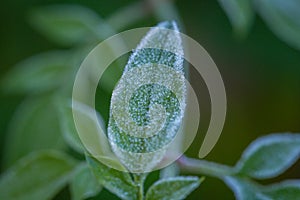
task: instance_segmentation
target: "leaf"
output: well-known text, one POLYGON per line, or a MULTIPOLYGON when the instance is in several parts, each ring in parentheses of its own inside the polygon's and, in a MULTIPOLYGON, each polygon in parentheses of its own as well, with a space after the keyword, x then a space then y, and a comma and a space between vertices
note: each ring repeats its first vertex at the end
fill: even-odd
POLYGON ((88 106, 73 100, 72 105, 73 112, 76 128, 78 131, 79 137, 86 150, 96 159, 115 169, 127 171, 122 165, 117 158, 113 153, 109 145, 104 129, 104 123, 100 115, 94 110, 88 106))
POLYGON ((51 40, 59 44, 67 46, 82 42, 86 42, 92 39, 95 41, 99 38, 103 39, 107 37, 113 33, 109 26, 105 24, 97 14, 87 8, 76 5, 54 5, 36 9, 32 11, 29 19, 32 25, 38 30, 51 40))
POLYGON ((232 189, 235 195, 237 200, 293 200, 300 199, 300 184, 299 180, 291 180, 266 186, 262 186, 249 180, 244 178, 228 176, 224 178, 225 183, 232 189))
POLYGON ((29 93, 45 92, 61 86, 63 82, 67 79, 72 69, 69 62, 70 56, 68 53, 61 51, 57 51, 53 52, 49 52, 40 54, 32 57, 24 61, 19 64, 5 76, 1 83, 1 89, 7 92, 20 93, 29 93))
POLYGON ((188 176, 184 177, 174 177, 170 178, 162 179, 154 183, 149 189, 146 194, 146 200, 178 200, 185 199, 191 192, 197 188, 204 179, 200 179, 197 177, 191 177, 188 176))
POLYGON ((250 0, 219 0, 219 2, 222 7, 226 13, 236 33, 240 34, 242 36, 246 35, 250 28, 252 24, 254 16, 254 14, 250 0))
POLYGON ((236 170, 240 173, 245 174, 253 178, 262 179, 275 177, 283 172, 296 162, 300 155, 300 134, 273 134, 266 136, 260 138, 255 141, 246 149, 236 167, 236 170))
POLYGON ((100 192, 102 188, 95 177, 92 173, 88 165, 87 164, 83 164, 76 168, 72 178, 70 187, 71 191, 71 195, 73 200, 80 200, 95 196, 96 195, 100 192))
POLYGON ((66 146, 64 142, 60 131, 58 118, 55 105, 53 104, 53 100, 51 95, 46 95, 39 97, 34 97, 29 98, 22 103, 15 114, 13 119, 11 120, 5 144, 3 159, 3 164, 7 167, 13 164, 17 160, 31 152, 39 150, 50 149, 65 149, 66 146))
POLYGON ((59 114, 59 121, 61 129, 61 131, 65 140, 67 144, 75 150, 80 153, 84 153, 84 148, 81 141, 79 137, 74 123, 71 106, 71 101, 69 102, 64 98, 57 97, 56 104, 59 114))
POLYGON ((249 180, 241 178, 229 176, 228 176, 224 178, 224 182, 231 188, 234 193, 237 200, 272 200, 272 199, 262 193, 261 192, 259 189, 258 185, 257 185, 249 180))
POLYGON ((138 189, 135 185, 129 173, 122 172, 108 167, 95 159, 95 158, 88 156, 87 157, 87 161, 91 168, 94 174, 100 183, 102 185, 111 192, 118 196, 119 197, 126 200, 136 200, 137 198, 138 189))
POLYGON ((299 22, 300 14, 299 10, 300 6, 300 2, 297 0, 255 0, 255 6, 261 16, 266 23, 269 27, 278 37, 289 45, 299 50, 300 50, 300 20, 299 22))
POLYGON ((293 200, 300 199, 300 180, 289 180, 279 183, 278 183, 268 186, 264 189, 264 193, 269 196, 270 196, 272 200, 293 200))
POLYGON ((68 156, 59 152, 53 151, 42 151, 44 152, 33 153, 27 156, 22 159, 11 168, 2 175, 0 179, 0 199, 27 200, 43 200, 50 199, 55 196, 55 194, 65 186, 67 182, 70 177, 71 173, 74 163, 68 156))
POLYGON ((185 80, 183 70, 183 47, 176 22, 167 22, 160 23, 151 29, 141 41, 130 57, 122 76, 114 90, 112 95, 110 109, 110 115, 108 127, 108 138, 114 152, 129 171, 136 173, 142 173, 151 171, 162 159, 165 153, 167 147, 175 137, 180 126, 183 116, 185 108, 186 91, 185 80))

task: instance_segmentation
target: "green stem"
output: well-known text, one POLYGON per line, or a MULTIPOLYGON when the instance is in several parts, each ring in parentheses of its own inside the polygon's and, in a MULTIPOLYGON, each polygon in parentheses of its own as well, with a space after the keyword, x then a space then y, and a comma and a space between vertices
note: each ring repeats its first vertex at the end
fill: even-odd
POLYGON ((201 174, 214 177, 220 178, 225 176, 232 175, 235 173, 234 169, 228 166, 216 163, 211 162, 204 160, 195 159, 182 156, 177 162, 180 168, 183 172, 188 172, 197 174, 201 174))
POLYGON ((143 188, 145 177, 146 179, 146 174, 133 174, 134 180, 139 189, 137 194, 138 200, 143 200, 144 198, 144 186, 143 188))

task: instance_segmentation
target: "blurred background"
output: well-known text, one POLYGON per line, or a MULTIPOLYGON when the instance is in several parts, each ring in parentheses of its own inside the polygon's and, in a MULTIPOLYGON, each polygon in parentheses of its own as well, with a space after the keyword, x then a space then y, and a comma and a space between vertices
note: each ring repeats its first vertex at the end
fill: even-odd
MULTIPOLYGON (((130 0, 98 0, 46 0, 42 1, 34 0, 11 0, 2 2, 0 13, 1 90, 0 95, 0 165, 2 174, 19 159, 31 152, 43 149, 56 149, 64 151, 81 160, 81 155, 68 146, 64 140, 61 115, 56 110, 60 97, 70 97, 73 78, 82 60, 96 44, 115 33, 132 28, 152 26, 163 20, 176 20, 184 33, 198 41, 209 53, 217 65, 223 78, 227 93, 228 103, 227 119, 220 140, 206 159, 230 165, 234 165, 247 145, 259 136, 271 133, 290 132, 300 132, 300 12, 300 3, 296 0, 259 0, 249 1, 159 0, 136 1, 130 0)), ((209 121, 209 99, 205 85, 199 76, 191 68, 190 75, 193 87, 204 92, 200 96, 201 122, 198 136, 187 152, 187 156, 196 157, 209 121)), ((122 67, 109 69, 101 80, 104 86, 98 88, 96 102, 98 110, 107 122, 110 95, 114 85, 121 75, 122 67)), ((203 184, 187 198, 189 199, 234 199, 232 192, 219 180, 207 177, 203 184)), ((300 162, 297 163, 285 174, 269 182, 290 178, 300 178, 300 162)), ((100 194, 92 199, 118 199, 104 189, 100 194)), ((69 199, 70 194, 66 188, 55 196, 54 199, 69 199)), ((127 57, 125 56, 112 65, 125 66, 127 57)), ((159 177, 155 171, 149 179, 149 183, 159 177)))

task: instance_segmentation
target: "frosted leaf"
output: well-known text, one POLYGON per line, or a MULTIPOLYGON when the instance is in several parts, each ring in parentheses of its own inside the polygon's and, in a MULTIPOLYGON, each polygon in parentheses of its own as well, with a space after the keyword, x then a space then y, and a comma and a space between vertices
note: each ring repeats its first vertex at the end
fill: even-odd
POLYGON ((272 178, 277 176, 282 173, 286 170, 298 160, 300 156, 300 136, 297 134, 285 133, 287 134, 273 134, 262 137, 256 140, 252 143, 249 146, 244 152, 240 160, 236 165, 236 169, 239 173, 244 174, 257 179, 261 179, 272 178))
POLYGON ((200 179, 197 177, 192 177, 190 176, 184 177, 180 176, 182 177, 172 177, 164 179, 162 179, 153 184, 149 189, 146 195, 146 200, 180 200, 184 199, 194 190, 198 187, 203 180, 203 179, 204 178, 200 179))
POLYGON ((146 153, 135 153, 129 152, 115 146, 114 148, 115 152, 119 157, 121 162, 132 172, 137 173, 148 172, 152 170, 153 166, 155 166, 156 165, 158 161, 162 160, 166 151, 166 149, 160 149, 154 152, 146 153))
POLYGON ((239 200, 272 200, 272 198, 270 198, 266 195, 261 192, 257 184, 256 184, 252 181, 248 179, 238 177, 230 176, 226 176, 224 179, 224 180, 228 187, 230 187, 234 194, 236 199, 239 200))
POLYGON ((110 115, 108 130, 108 138, 111 146, 114 152, 125 166, 132 172, 144 172, 149 171, 161 161, 164 155, 166 147, 175 137, 180 126, 184 112, 185 106, 186 91, 185 80, 183 70, 183 49, 177 26, 175 22, 163 22, 156 27, 152 28, 142 40, 129 59, 121 78, 113 92, 111 100, 110 115))
POLYGON ((92 157, 88 156, 86 156, 87 161, 99 183, 103 186, 108 190, 116 195, 122 199, 127 200, 136 200, 137 198, 138 189, 137 187, 132 180, 130 174, 128 173, 113 169, 103 164, 96 159, 92 157))

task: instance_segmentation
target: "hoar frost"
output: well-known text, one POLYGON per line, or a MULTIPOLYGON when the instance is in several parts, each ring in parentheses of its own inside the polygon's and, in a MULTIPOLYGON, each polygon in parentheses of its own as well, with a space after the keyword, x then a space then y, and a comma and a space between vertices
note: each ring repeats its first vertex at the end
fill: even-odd
POLYGON ((184 114, 186 90, 185 81, 183 70, 183 48, 178 28, 175 22, 163 22, 150 30, 138 46, 130 57, 121 78, 113 92, 111 100, 110 116, 108 128, 108 138, 113 151, 129 171, 136 173, 146 172, 151 170, 164 158, 166 149, 170 143, 174 139, 179 128, 184 114))

